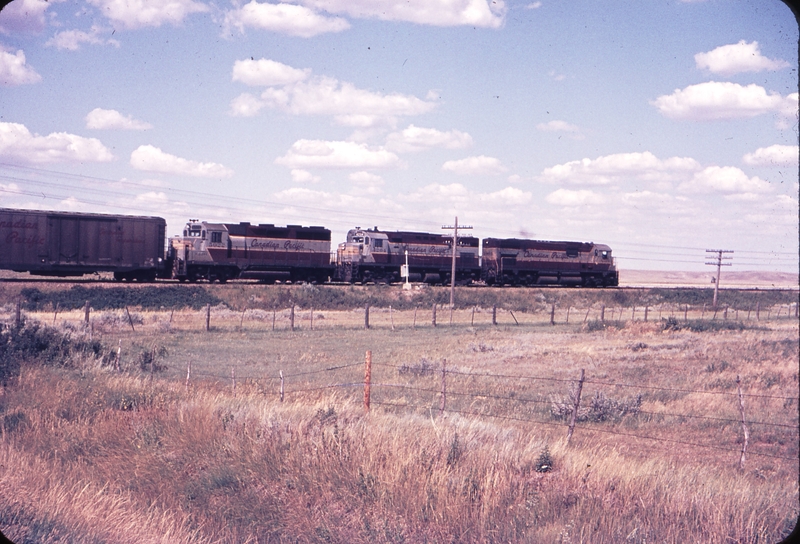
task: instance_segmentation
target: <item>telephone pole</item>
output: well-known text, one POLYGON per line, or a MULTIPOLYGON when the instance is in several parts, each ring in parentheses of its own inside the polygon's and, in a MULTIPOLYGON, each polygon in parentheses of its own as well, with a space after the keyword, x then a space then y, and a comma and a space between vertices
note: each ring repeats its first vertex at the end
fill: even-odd
POLYGON ((707 258, 714 258, 713 255, 716 254, 716 262, 707 262, 704 264, 708 265, 717 266, 717 275, 715 281, 715 286, 713 298, 713 307, 716 311, 717 307, 718 292, 720 280, 721 268, 723 266, 732 266, 732 263, 728 262, 723 262, 723 260, 732 260, 733 257, 729 256, 724 256, 724 254, 731 254, 735 252, 732 250, 706 249, 707 258))
POLYGON ((451 226, 442 226, 442 230, 453 230, 452 253, 451 278, 450 297, 450 305, 451 309, 454 308, 454 291, 456 272, 456 263, 458 232, 459 228, 467 230, 472 229, 472 226, 463 226, 459 227, 457 217, 455 217, 455 223, 451 226))

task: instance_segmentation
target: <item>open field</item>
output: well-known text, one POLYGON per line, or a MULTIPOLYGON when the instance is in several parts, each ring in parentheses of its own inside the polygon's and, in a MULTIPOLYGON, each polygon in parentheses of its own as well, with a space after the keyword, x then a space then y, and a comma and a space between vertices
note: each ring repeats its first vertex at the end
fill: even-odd
MULTIPOLYGON (((310 290, 232 286, 215 292, 220 299, 206 302, 201 292, 181 292, 205 303, 190 306, 183 298, 153 309, 148 303, 91 310, 88 327, 85 312, 28 291, 20 319, 55 330, 52 336, 19 333, 14 340, 30 350, 0 350, 0 361, 27 361, 8 375, 0 399, 0 530, 18 541, 173 542, 777 542, 793 529, 798 519, 798 348, 797 293, 722 293, 716 317, 703 290, 678 293, 568 290, 492 290, 494 299, 463 289, 451 322, 449 309, 437 306, 437 327, 432 324, 433 303, 444 289, 414 294, 407 300, 370 294, 369 329, 365 329, 364 291, 353 289, 343 298, 310 290), (581 371, 585 373, 573 436, 567 444, 566 436, 581 371), (365 352, 371 352, 370 410, 364 410, 365 352), (742 464, 743 437, 738 377, 747 428, 747 450, 742 464)), ((11 338, 21 286, 3 287, 0 321, 10 325, 2 337, 11 338)), ((89 307, 101 308, 106 300, 98 296, 89 307)))

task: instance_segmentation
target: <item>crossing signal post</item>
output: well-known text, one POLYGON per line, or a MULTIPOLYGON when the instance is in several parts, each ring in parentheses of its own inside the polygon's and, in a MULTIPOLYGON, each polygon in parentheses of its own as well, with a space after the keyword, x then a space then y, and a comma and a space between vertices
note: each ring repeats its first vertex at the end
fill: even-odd
POLYGON ((453 230, 452 253, 451 279, 450 296, 450 309, 454 308, 454 289, 456 273, 456 262, 457 250, 458 232, 459 228, 466 230, 472 229, 472 226, 458 226, 458 217, 455 217, 455 222, 453 226, 442 226, 442 230, 453 230))
POLYGON ((733 256, 726 256, 726 254, 733 254, 734 250, 706 249, 707 258, 712 258, 716 255, 716 262, 707 262, 704 264, 708 265, 717 266, 717 275, 715 281, 715 285, 713 299, 713 309, 717 309, 718 292, 721 272, 721 266, 732 266, 732 262, 722 262, 732 260, 733 256))

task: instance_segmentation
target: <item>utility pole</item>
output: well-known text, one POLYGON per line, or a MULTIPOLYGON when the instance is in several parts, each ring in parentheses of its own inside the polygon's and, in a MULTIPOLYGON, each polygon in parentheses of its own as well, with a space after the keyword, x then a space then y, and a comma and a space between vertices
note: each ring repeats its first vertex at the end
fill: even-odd
POLYGON ((459 228, 467 230, 472 229, 472 226, 463 226, 459 227, 457 217, 455 217, 455 222, 453 226, 442 226, 442 230, 453 230, 452 253, 451 279, 450 296, 450 309, 454 308, 454 291, 456 272, 457 243, 458 237, 458 232, 459 228))
POLYGON ((714 258, 712 254, 716 254, 716 262, 707 262, 704 264, 708 265, 717 266, 717 275, 714 282, 715 286, 713 298, 713 307, 716 311, 717 307, 718 292, 720 280, 721 268, 723 266, 732 266, 732 263, 728 262, 723 263, 723 260, 732 260, 733 257, 729 256, 724 256, 724 254, 731 254, 735 252, 732 250, 728 250, 706 249, 707 258, 714 258))

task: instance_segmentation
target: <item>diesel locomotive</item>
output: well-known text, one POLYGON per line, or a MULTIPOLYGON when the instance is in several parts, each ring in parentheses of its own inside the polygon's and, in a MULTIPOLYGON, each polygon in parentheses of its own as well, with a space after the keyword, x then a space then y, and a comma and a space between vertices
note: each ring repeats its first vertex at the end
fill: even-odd
POLYGON ((486 238, 460 236, 454 244, 451 236, 423 232, 395 231, 356 227, 348 232, 346 239, 331 254, 331 231, 321 226, 226 223, 189 220, 181 235, 166 239, 166 221, 158 217, 0 209, 0 268, 39 275, 67 277, 99 272, 111 272, 117 281, 153 281, 158 278, 195 282, 200 280, 224 283, 231 279, 254 279, 265 283, 290 282, 324 283, 334 281, 348 283, 394 283, 402 280, 401 271, 406 270, 409 281, 431 284, 450 284, 455 254, 455 283, 462 285, 480 283, 497 286, 565 285, 593 287, 618 286, 618 274, 610 246, 596 243, 486 238))

